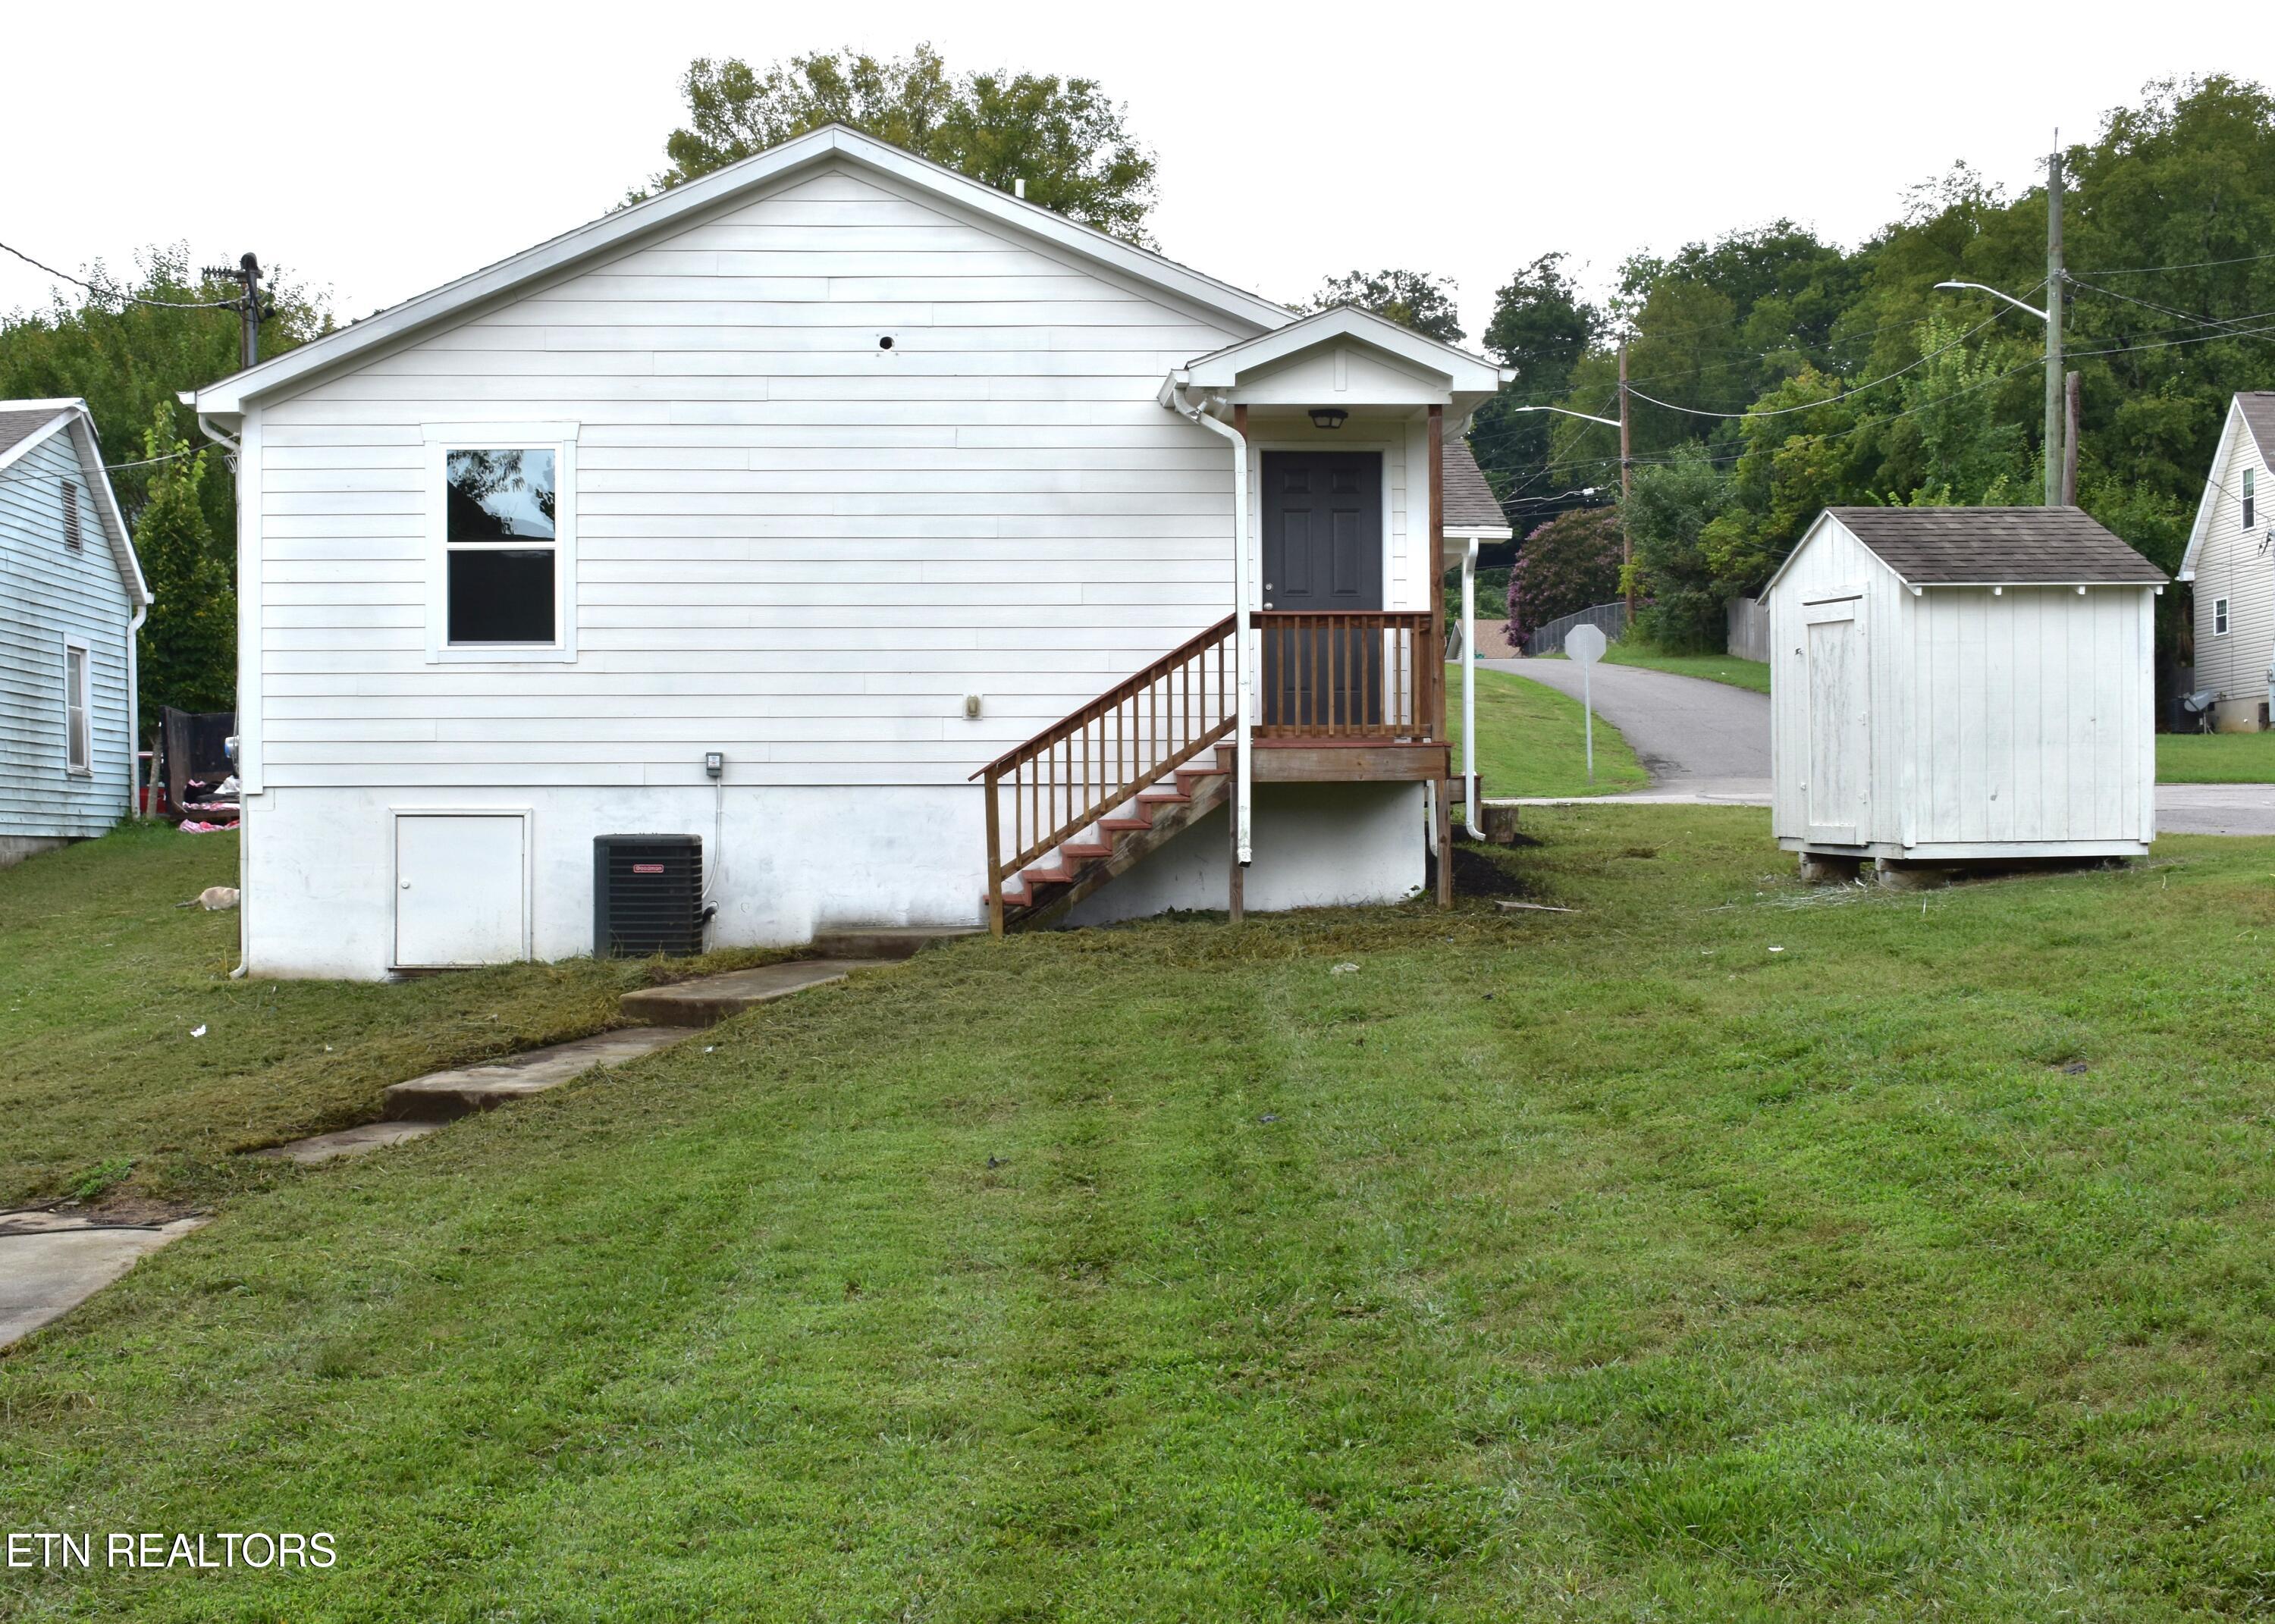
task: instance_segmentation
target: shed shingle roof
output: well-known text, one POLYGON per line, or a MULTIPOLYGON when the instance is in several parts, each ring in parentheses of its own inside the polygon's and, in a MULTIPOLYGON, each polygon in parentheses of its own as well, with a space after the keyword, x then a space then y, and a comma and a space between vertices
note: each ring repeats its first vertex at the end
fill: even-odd
POLYGON ((1466 441, 1457 435, 1446 438, 1441 448, 1442 488, 1445 527, 1451 530, 1510 530, 1509 521, 1493 495, 1466 441))
POLYGON ((2165 573, 2080 509, 2060 507, 1984 507, 1916 508, 1835 507, 1828 512, 1909 585, 2082 585, 2163 584, 2165 573))

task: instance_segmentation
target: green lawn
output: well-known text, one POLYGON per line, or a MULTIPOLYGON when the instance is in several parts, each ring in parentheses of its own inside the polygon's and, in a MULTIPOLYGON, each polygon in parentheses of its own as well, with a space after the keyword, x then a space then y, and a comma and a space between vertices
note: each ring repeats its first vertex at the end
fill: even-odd
POLYGON ((1767 663, 1721 654, 1665 654, 1639 645, 1616 641, 1609 646, 1604 659, 1608 663, 1637 666, 1727 684, 1765 694, 1770 691, 1770 668, 1767 663))
POLYGON ((2158 737, 2158 782, 2174 783, 2275 782, 2275 731, 2203 735, 2187 734, 2159 734, 2158 737))
MULTIPOLYGON (((2268 1303, 2275 1286, 2275 1125, 2264 1059, 2275 1039, 2275 842, 2173 839, 2135 869, 1988 883, 1925 895, 1798 888, 1757 811, 1591 806, 1527 814, 1533 846, 1488 857, 1565 914, 1404 909, 1175 922, 956 947, 755 1013, 698 1042, 357 1164, 291 1172, 0 1362, 0 1518, 10 1530, 330 1530, 342 1555, 330 1574, 7 1575, 0 1614, 110 1619, 2031 1619, 2172 1620, 2264 1611, 2275 1528, 2268 1303)), ((409 1021, 435 993, 418 985, 371 990, 409 1021)))
MULTIPOLYGON (((1579 703, 1540 684, 1505 672, 1476 671, 1479 772, 1485 793, 1493 797, 1578 796, 1635 790, 1648 787, 1649 778, 1618 731, 1599 715, 1594 723, 1595 777, 1592 786, 1587 777, 1583 708, 1579 703)), ((1453 761, 1457 774, 1462 767, 1460 666, 1447 666, 1447 712, 1455 744, 1453 761)))
POLYGON ((615 1026, 617 993, 654 978, 655 966, 583 961, 420 979, 397 986, 228 980, 238 955, 238 914, 177 907, 208 886, 237 882, 236 835, 193 835, 148 823, 0 871, 0 967, 5 967, 5 1065, 0 1065, 0 1205, 125 1184, 124 1193, 199 1201, 275 1173, 231 1158, 230 1152, 371 1119, 384 1085, 432 1069, 615 1026))

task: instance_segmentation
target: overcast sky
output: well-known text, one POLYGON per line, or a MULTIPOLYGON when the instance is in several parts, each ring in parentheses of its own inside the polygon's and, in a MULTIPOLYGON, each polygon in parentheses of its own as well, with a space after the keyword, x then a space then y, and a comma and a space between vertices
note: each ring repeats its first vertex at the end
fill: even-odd
MULTIPOLYGON (((8 21, 13 71, 0 106, 0 148, 15 155, 0 192, 0 241, 72 271, 99 258, 124 267, 143 244, 185 240, 199 261, 232 261, 246 248, 329 291, 341 316, 361 316, 595 216, 662 162, 661 140, 681 116, 676 83, 691 57, 738 55, 753 63, 847 44, 889 54, 929 39, 955 69, 1004 66, 1100 79, 1161 160, 1155 236, 1168 254, 1281 300, 1306 296, 1326 273, 1397 264, 1454 276, 1472 338, 1511 268, 1562 249, 1599 291, 1623 256, 1788 215, 1851 244, 1894 215, 1906 188, 1966 159, 2009 188, 2027 185, 2057 128, 2082 138, 2155 76, 2274 71, 2275 12, 2256 0, 2221 4, 1714 4, 1145 5, 836 4, 437 4, 391 2, 262 10, 249 42, 230 10, 125 5, 22 7, 8 21)), ((45 304, 52 280, 0 256, 0 310, 45 304)))

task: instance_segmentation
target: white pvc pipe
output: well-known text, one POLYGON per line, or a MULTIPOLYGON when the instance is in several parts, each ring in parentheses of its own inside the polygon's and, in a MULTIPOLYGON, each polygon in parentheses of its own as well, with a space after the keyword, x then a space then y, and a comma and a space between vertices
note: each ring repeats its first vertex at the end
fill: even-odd
POLYGON ((1475 699, 1475 575, 1479 549, 1479 540, 1473 535, 1467 540, 1462 567, 1462 718, 1465 789, 1464 820, 1466 831, 1472 839, 1482 842, 1485 837, 1479 820, 1475 699))
POLYGON ((1251 584, 1249 562, 1248 442, 1240 432, 1187 399, 1181 387, 1171 391, 1172 404, 1183 415, 1229 441, 1233 453, 1235 559, 1236 783, 1232 812, 1236 860, 1244 866, 1252 862, 1252 767, 1251 744, 1253 733, 1251 584))

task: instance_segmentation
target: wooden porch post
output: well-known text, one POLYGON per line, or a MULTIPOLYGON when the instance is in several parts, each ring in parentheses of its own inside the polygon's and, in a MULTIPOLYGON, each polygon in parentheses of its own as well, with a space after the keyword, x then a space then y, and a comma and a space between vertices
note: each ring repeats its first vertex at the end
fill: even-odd
POLYGON ((986 822, 989 876, 989 926, 992 935, 1000 938, 1004 934, 999 781, 995 772, 990 769, 986 775, 986 822))
MULTIPOLYGON (((1244 866, 1239 859, 1239 763, 1251 744, 1236 725, 1233 735, 1236 753, 1232 792, 1227 800, 1229 860, 1228 912, 1230 925, 1237 926, 1244 921, 1244 866)), ((1249 408, 1245 403, 1236 403, 1233 408, 1233 427, 1244 443, 1249 439, 1249 408)), ((1236 626, 1235 632, 1239 661, 1246 661, 1251 646, 1251 628, 1236 626)), ((1236 559, 1236 568, 1246 571, 1249 561, 1243 557, 1236 559)), ((1236 501, 1244 504, 1248 497, 1244 489, 1236 495, 1236 501)), ((1236 519, 1235 535, 1241 533, 1236 519)), ((1251 672, 1250 680, 1254 683, 1255 674, 1251 672)))
MULTIPOLYGON (((1432 404, 1428 409, 1428 509, 1432 651, 1430 664, 1432 742, 1446 742, 1446 674, 1444 495, 1443 481, 1444 407, 1432 404)), ((1447 777, 1436 778, 1433 795, 1438 857, 1437 887, 1440 907, 1450 910, 1453 899, 1450 804, 1447 777)))

